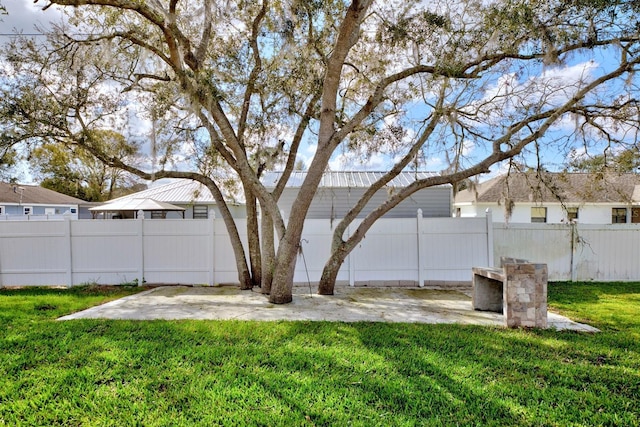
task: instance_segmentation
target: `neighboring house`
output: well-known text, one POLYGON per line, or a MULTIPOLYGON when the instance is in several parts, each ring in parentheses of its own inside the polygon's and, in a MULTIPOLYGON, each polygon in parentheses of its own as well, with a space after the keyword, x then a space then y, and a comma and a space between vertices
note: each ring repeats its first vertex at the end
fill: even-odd
POLYGON ((62 216, 68 211, 74 219, 91 217, 88 208, 93 205, 88 202, 35 185, 26 185, 7 183, 0 183, 0 218, 5 219, 23 217, 27 216, 32 217, 49 217, 62 216))
MULTIPOLYGON (((308 211, 307 219, 342 219, 369 187, 386 173, 384 172, 348 171, 346 172, 326 172, 324 175, 308 211)), ((388 212, 384 217, 389 218, 415 218, 420 208, 424 217, 450 217, 452 202, 452 185, 440 185, 419 190, 388 212)), ((363 217, 386 200, 396 190, 407 186, 418 179, 422 179, 436 175, 428 172, 402 172, 387 185, 377 192, 364 210, 358 217, 363 217)), ((278 203, 281 209, 285 212, 285 216, 289 216, 292 205, 306 176, 306 172, 294 171, 289 180, 278 203)), ((274 188, 277 181, 282 176, 282 172, 267 172, 262 179, 263 184, 269 189, 274 188)))
MULTIPOLYGON (((166 184, 154 186, 145 190, 114 199, 107 203, 121 202, 122 204, 133 203, 137 200, 148 199, 162 203, 167 203, 181 207, 184 211, 159 210, 145 211, 145 218, 170 218, 205 219, 209 217, 209 211, 213 209, 217 218, 222 218, 215 201, 209 189, 199 182, 187 179, 176 179, 166 184)), ((246 218, 245 205, 234 202, 228 202, 229 209, 235 218, 246 218)), ((106 214, 106 218, 135 218, 135 212, 131 210, 126 210, 121 212, 110 212, 106 214)), ((95 213, 94 218, 105 218, 105 213, 95 213)))
POLYGON ((537 174, 533 172, 499 176, 459 192, 455 197, 454 205, 455 215, 463 217, 484 217, 487 209, 492 209, 493 222, 531 223, 536 222, 556 223, 577 222, 589 224, 640 223, 640 175, 632 174, 548 173, 537 174))

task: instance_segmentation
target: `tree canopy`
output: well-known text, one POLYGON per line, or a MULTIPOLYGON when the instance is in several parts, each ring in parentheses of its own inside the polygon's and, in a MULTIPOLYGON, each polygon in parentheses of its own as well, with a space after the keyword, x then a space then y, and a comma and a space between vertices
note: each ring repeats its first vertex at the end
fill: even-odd
MULTIPOLYGON (((92 155, 80 146, 74 146, 68 149, 58 144, 46 143, 33 149, 30 155, 30 162, 36 179, 40 181, 43 187, 91 202, 98 202, 112 199, 146 187, 143 183, 138 183, 134 176, 120 169, 109 166, 92 155)), ((136 147, 128 144, 122 135, 111 131, 95 131, 90 134, 103 151, 126 161, 131 161, 137 151, 136 147)))
POLYGON ((331 294, 340 265, 376 220, 413 193, 425 187, 462 181, 511 159, 543 161, 549 151, 566 155, 576 147, 635 144, 638 130, 639 3, 633 0, 551 0, 339 1, 265 0, 256 2, 199 0, 38 0, 45 5, 74 6, 44 42, 21 38, 7 48, 2 118, 15 125, 10 141, 36 145, 47 140, 67 147, 80 146, 110 166, 121 168, 142 178, 182 177, 200 180, 212 190, 230 232, 242 288, 260 284, 273 303, 290 302, 294 267, 306 213, 324 172, 336 158, 366 159, 376 155, 386 160, 386 174, 371 187, 336 226, 331 251, 319 287, 319 293, 331 294), (110 128, 130 137, 134 110, 151 125, 146 151, 148 161, 135 164, 91 143, 90 132, 110 128), (348 227, 375 193, 402 171, 438 156, 447 159, 440 175, 418 180, 392 195, 347 234, 348 227), (233 219, 225 207, 224 184, 231 180, 240 184, 247 203, 249 235, 248 262, 233 219), (286 222, 276 204, 292 170, 303 160, 307 175, 286 222), (286 171, 272 192, 259 181, 263 171, 276 168, 286 171), (257 206, 262 211, 262 233, 258 233, 257 206))
POLYGON ((640 147, 634 146, 635 147, 626 148, 619 152, 610 152, 610 150, 606 150, 602 153, 597 154, 593 156, 574 156, 569 163, 569 170, 583 172, 600 173, 610 171, 617 173, 640 173, 640 147))

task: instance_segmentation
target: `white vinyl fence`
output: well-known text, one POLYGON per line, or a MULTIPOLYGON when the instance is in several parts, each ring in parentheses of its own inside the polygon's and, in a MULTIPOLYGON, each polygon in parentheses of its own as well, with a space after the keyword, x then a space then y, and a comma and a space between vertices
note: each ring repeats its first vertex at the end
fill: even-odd
MULTIPOLYGON (((367 233, 365 237, 346 259, 337 278, 338 282, 347 282, 352 285, 414 286, 420 283, 434 284, 444 282, 469 282, 472 266, 492 264, 492 260, 488 254, 492 254, 487 226, 491 218, 422 218, 419 210, 417 218, 398 218, 382 219, 376 222, 367 233)), ((294 282, 318 281, 330 253, 331 240, 333 231, 329 220, 306 220, 301 243, 302 254, 298 256, 294 278, 294 282)), ((361 222, 354 221, 347 233, 354 231, 361 222)))
MULTIPOLYGON (((338 276, 338 281, 355 285, 409 286, 418 284, 447 285, 470 281, 472 266, 489 266, 499 263, 500 255, 548 263, 550 280, 570 280, 625 281, 640 280, 640 225, 607 226, 532 224, 493 224, 489 218, 421 218, 420 212, 415 219, 382 219, 375 224, 345 262, 338 276)), ((211 218, 200 220, 166 219, 30 221, 0 221, 0 286, 19 285, 76 285, 89 283, 108 284, 137 283, 198 284, 237 283, 237 273, 233 254, 223 220, 211 218)), ((317 282, 330 251, 333 224, 328 220, 307 220, 301 242, 302 250, 297 260, 294 280, 299 283, 317 282)), ((246 241, 246 220, 236 220, 242 240, 246 241)))
POLYGON ((640 224, 623 224, 601 225, 579 224, 501 224, 494 224, 494 249, 495 259, 499 260, 499 256, 510 256, 548 264, 549 280, 558 281, 640 281, 640 224))

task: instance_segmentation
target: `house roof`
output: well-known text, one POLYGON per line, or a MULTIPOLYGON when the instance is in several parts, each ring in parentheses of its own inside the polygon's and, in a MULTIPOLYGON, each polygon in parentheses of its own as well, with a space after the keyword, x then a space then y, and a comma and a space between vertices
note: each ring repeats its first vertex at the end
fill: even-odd
POLYGON ((89 202, 63 194, 35 185, 26 185, 6 183, 0 183, 0 203, 6 203, 27 205, 31 205, 35 204, 40 205, 88 205, 89 202))
POLYGON ((602 174, 580 173, 553 173, 545 172, 538 174, 534 172, 526 172, 499 176, 460 192, 455 197, 455 203, 473 202, 482 203, 493 203, 508 199, 516 203, 529 202, 557 202, 561 201, 565 203, 623 203, 640 202, 640 175, 632 174, 602 174))
MULTIPOLYGON (((328 171, 324 173, 319 188, 367 188, 371 186, 387 172, 377 171, 328 171)), ((438 175, 432 172, 416 172, 404 171, 397 176, 387 185, 391 187, 405 187, 417 180, 438 175)), ((287 187, 292 188, 300 188, 308 173, 304 171, 293 171, 287 183, 287 187)), ((281 177, 284 172, 268 172, 264 174, 262 181, 267 188, 273 188, 281 177)))
POLYGON ((105 212, 124 211, 136 211, 140 210, 147 211, 183 211, 186 209, 166 202, 157 201, 149 198, 132 198, 122 199, 122 198, 88 209, 91 211, 101 211, 105 212))
POLYGON ((156 186, 139 192, 113 199, 113 201, 136 199, 152 199, 159 202, 163 202, 175 204, 190 204, 194 203, 211 204, 216 203, 209 189, 204 185, 196 181, 185 179, 178 179, 167 184, 156 186))

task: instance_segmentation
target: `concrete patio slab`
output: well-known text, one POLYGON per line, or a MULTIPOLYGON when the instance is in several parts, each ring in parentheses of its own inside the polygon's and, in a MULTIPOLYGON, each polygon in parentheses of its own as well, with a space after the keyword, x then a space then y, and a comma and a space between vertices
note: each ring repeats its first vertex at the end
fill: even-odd
MULTIPOLYGON (((169 286, 152 289, 63 317, 58 320, 87 319, 114 319, 147 320, 158 319, 177 320, 181 319, 226 320, 230 319, 271 321, 282 320, 308 320, 312 321, 442 323, 473 324, 504 327, 503 315, 497 313, 473 310, 470 297, 462 292, 451 290, 441 290, 414 288, 383 288, 337 287, 333 296, 321 296, 310 292, 309 287, 294 287, 292 304, 278 305, 268 303, 268 298, 257 290, 251 291, 241 291, 235 286, 202 287, 169 286)), ((549 312, 548 323, 550 328, 588 332, 598 332, 596 328, 574 322, 568 318, 549 312)))

